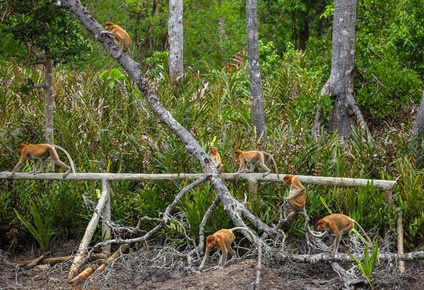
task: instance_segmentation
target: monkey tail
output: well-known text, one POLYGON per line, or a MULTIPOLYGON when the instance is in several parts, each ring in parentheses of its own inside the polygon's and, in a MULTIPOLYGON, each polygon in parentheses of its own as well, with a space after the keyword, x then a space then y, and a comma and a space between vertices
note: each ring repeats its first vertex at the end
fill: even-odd
POLYGON ((372 245, 372 243, 370 239, 363 228, 361 226, 358 222, 350 218, 355 224, 362 232, 362 233, 367 240, 367 241, 370 245, 371 247, 372 245))
POLYGON ((246 227, 235 227, 231 229, 228 230, 232 232, 235 230, 243 230, 247 231, 254 241, 256 244, 257 242, 257 240, 255 235, 246 227))
POLYGON ((72 170, 74 174, 74 176, 76 176, 76 172, 73 160, 72 159, 68 152, 63 148, 57 145, 51 145, 54 147, 63 151, 67 156, 70 162, 72 170))
POLYGON ((327 231, 325 231, 322 233, 320 233, 318 234, 310 229, 309 222, 307 223, 307 227, 306 227, 309 233, 313 236, 318 238, 322 238, 323 236, 327 234, 327 231))
POLYGON ((261 151, 262 153, 267 155, 270 156, 274 164, 275 169, 277 176, 278 180, 279 178, 279 173, 277 167, 276 161, 275 160, 271 154, 267 152, 261 151))

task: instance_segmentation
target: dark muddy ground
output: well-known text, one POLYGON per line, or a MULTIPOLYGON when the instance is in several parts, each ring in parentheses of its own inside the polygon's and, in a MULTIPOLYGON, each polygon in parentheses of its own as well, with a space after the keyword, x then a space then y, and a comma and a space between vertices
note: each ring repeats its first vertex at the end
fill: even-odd
MULTIPOLYGON (((252 284, 256 278, 256 271, 257 261, 253 259, 241 260, 226 266, 225 270, 212 270, 198 274, 187 274, 184 270, 184 265, 175 271, 170 267, 164 267, 160 269, 142 257, 139 250, 132 251, 111 267, 106 268, 101 274, 90 280, 74 285, 69 285, 67 277, 72 261, 67 261, 52 267, 48 265, 40 265, 30 270, 25 270, 13 261, 37 257, 28 255, 13 256, 0 250, 0 289, 115 289, 119 288, 126 289, 253 289, 252 284)), ((344 289, 343 282, 333 270, 330 264, 326 263, 312 265, 288 262, 262 267, 261 282, 262 289, 344 289)), ((375 289, 424 289, 424 263, 416 262, 406 263, 407 272, 401 275, 393 263, 382 263, 375 271, 374 283, 375 289)), ((69 250, 52 252, 52 256, 56 257, 69 255, 69 250)), ((355 285, 351 289, 371 289, 368 285, 362 282, 355 285)), ((209 266, 216 265, 216 261, 210 261, 209 266)), ((346 269, 350 268, 352 264, 342 265, 346 269)), ((176 269, 177 262, 173 260, 174 269, 176 269)), ((357 277, 362 276, 357 271, 357 277)))

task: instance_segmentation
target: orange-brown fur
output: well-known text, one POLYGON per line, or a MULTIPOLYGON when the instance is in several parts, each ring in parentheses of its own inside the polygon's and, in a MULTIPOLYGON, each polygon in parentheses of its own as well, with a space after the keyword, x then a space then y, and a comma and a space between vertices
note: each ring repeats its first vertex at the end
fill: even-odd
POLYGON ((259 162, 259 166, 266 171, 263 176, 267 176, 271 171, 264 163, 264 154, 270 156, 274 163, 275 169, 277 176, 279 179, 279 175, 276 163, 272 155, 266 152, 260 151, 242 151, 238 149, 234 151, 234 155, 239 159, 240 163, 240 167, 238 171, 236 172, 239 173, 246 172, 247 163, 251 163, 251 168, 248 172, 253 172, 257 162, 258 164, 259 162))
POLYGON ((336 237, 334 244, 334 248, 333 250, 334 254, 338 250, 341 238, 343 235, 350 232, 356 222, 358 227, 362 230, 364 235, 367 239, 370 244, 371 242, 365 232, 356 221, 345 215, 341 214, 332 214, 318 221, 318 225, 317 230, 324 230, 328 233, 333 233, 336 237))
POLYGON ((220 155, 215 147, 211 147, 210 149, 210 153, 211 159, 214 165, 216 166, 220 173, 222 173, 223 169, 223 164, 222 164, 220 155))
POLYGON ((71 168, 60 160, 58 156, 57 152, 55 148, 58 148, 65 152, 69 159, 70 160, 73 172, 75 173, 73 162, 68 153, 62 148, 56 145, 42 144, 35 144, 37 145, 30 144, 26 145, 21 143, 18 147, 17 151, 21 156, 19 161, 8 178, 10 178, 21 168, 28 156, 34 159, 34 165, 33 170, 29 173, 35 174, 43 172, 44 165, 47 158, 51 157, 55 164, 64 168, 67 170, 62 177, 65 178, 69 173, 71 168), (38 160, 42 159, 41 160, 40 170, 36 172, 38 160))
POLYGON ((209 255, 211 248, 214 247, 222 251, 222 254, 219 263, 219 267, 223 269, 227 259, 228 253, 234 257, 235 257, 235 251, 230 247, 233 242, 235 237, 233 233, 229 230, 225 229, 221 229, 213 234, 214 235, 209 235, 206 239, 206 248, 204 258, 199 268, 200 270, 203 269, 205 263, 209 255))
POLYGON ((283 205, 284 215, 284 219, 287 221, 295 215, 299 213, 305 217, 306 221, 309 221, 309 218, 306 213, 305 207, 306 197, 307 197, 305 189, 299 180, 295 177, 291 175, 287 175, 283 177, 284 185, 290 185, 290 191, 288 197, 285 198, 285 202, 283 205))
MULTIPOLYGON (((107 22, 105 28, 110 31, 115 36, 114 40, 119 49, 119 51, 116 57, 120 57, 123 51, 129 53, 130 46, 131 42, 130 38, 128 34, 124 29, 117 25, 111 22, 107 22)), ((103 31, 103 33, 107 33, 105 32, 103 31)))
POLYGON ((233 261, 236 257, 236 253, 231 247, 231 245, 234 241, 235 237, 233 233, 234 230, 242 230, 247 231, 252 238, 255 243, 256 241, 256 237, 248 228, 244 227, 236 227, 231 229, 222 229, 216 232, 212 235, 209 235, 206 239, 206 245, 205 254, 199 269, 202 270, 209 255, 211 248, 214 247, 221 250, 222 254, 220 260, 218 264, 220 269, 224 268, 228 256, 228 252, 232 257, 233 261))

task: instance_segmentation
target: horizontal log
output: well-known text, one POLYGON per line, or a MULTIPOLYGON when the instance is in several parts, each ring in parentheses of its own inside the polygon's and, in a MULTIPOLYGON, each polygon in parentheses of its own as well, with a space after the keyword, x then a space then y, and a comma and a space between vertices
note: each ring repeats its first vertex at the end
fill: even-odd
MULTIPOLYGON (((34 175, 27 173, 18 172, 10 179, 17 180, 101 180, 119 181, 138 180, 149 180, 153 181, 162 180, 174 180, 185 179, 192 180, 200 178, 204 174, 187 174, 183 173, 179 174, 140 174, 118 173, 78 173, 75 175, 71 173, 64 179, 62 178, 63 174, 61 173, 45 173, 34 175)), ((327 177, 309 176, 295 175, 302 183, 307 184, 325 185, 352 186, 357 187, 371 184, 386 191, 390 191, 396 183, 396 181, 384 180, 359 179, 353 178, 327 177)), ((262 181, 279 182, 283 182, 283 178, 286 174, 280 174, 280 178, 278 179, 276 174, 270 174, 265 177, 264 178, 262 173, 245 173, 241 174, 231 173, 223 173, 221 177, 225 180, 245 179, 257 182, 262 181)), ((5 179, 11 172, 0 172, 0 179, 5 179)))
MULTIPOLYGON (((308 255, 307 254, 301 255, 293 255, 276 252, 276 259, 284 261, 292 261, 300 263, 309 263, 313 264, 321 262, 354 262, 351 257, 344 253, 324 253, 308 255)), ((420 260, 424 258, 424 251, 413 252, 400 254, 396 253, 379 253, 378 257, 381 260, 398 260, 405 261, 420 260)), ((356 255, 355 253, 354 257, 360 261, 364 261, 364 255, 356 255)))

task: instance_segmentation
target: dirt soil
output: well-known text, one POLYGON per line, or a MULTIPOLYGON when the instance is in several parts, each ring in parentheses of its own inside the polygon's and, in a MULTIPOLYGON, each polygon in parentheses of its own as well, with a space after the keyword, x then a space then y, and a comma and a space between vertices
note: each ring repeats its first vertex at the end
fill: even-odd
MULTIPOLYGON (((174 273, 170 273, 164 270, 150 268, 145 271, 134 268, 127 264, 121 264, 108 272, 109 279, 99 279, 93 282, 81 282, 75 285, 69 285, 67 277, 72 261, 67 261, 52 267, 48 265, 39 265, 30 270, 25 270, 13 261, 18 257, 12 257, 5 252, 0 250, 0 289, 115 289, 119 288, 126 289, 254 289, 253 284, 256 278, 256 271, 257 261, 252 259, 239 261, 229 265, 223 270, 215 269, 198 274, 188 274, 176 278, 174 273)), ((271 269, 263 265, 261 273, 261 289, 345 289, 342 281, 327 263, 311 265, 305 264, 285 263, 279 268, 271 269)), ((424 262, 407 263, 407 274, 400 274, 396 271, 388 273, 383 270, 377 273, 377 282, 374 289, 421 289, 424 282, 424 262)), ((350 289, 371 289, 366 283, 360 282, 350 289)), ((389 262, 385 267, 395 269, 391 266, 389 262)), ((59 252, 53 256, 58 257, 59 252)), ((214 261, 208 266, 213 266, 214 261)))

